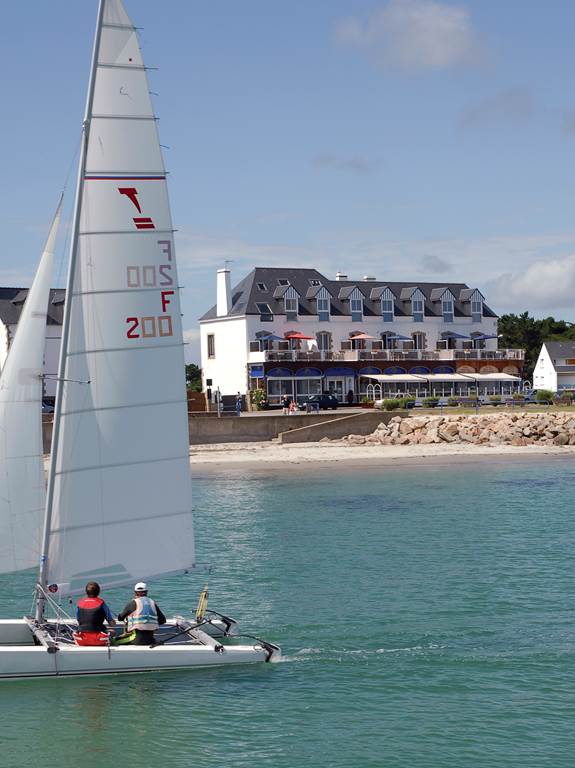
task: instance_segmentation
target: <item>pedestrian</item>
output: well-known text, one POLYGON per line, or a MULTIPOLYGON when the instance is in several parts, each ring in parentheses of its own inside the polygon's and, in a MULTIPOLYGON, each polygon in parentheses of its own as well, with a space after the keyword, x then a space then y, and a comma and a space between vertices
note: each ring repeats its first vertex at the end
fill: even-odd
POLYGON ((288 411, 289 415, 295 415, 297 410, 296 404, 294 401, 290 401, 288 411))
POLYGON ((241 392, 237 392, 236 403, 235 407, 236 411, 236 415, 239 416, 241 415, 242 405, 242 397, 240 393, 241 392))
POLYGON ((347 402, 349 406, 353 405, 354 399, 354 391, 351 389, 350 389, 347 394, 347 402))
POLYGON ((281 402, 283 415, 288 415, 290 411, 291 400, 287 394, 284 394, 281 402))
POLYGON ((146 583, 140 582, 134 586, 134 597, 117 617, 121 621, 127 620, 127 625, 128 632, 135 631, 135 637, 131 644, 138 645, 154 645, 154 632, 162 625, 166 623, 166 618, 155 601, 148 597, 148 589, 146 583))
POLYGON ((78 623, 78 631, 73 633, 74 640, 77 645, 91 646, 108 645, 109 637, 105 621, 110 628, 116 624, 111 611, 103 599, 99 598, 100 586, 96 581, 90 581, 85 586, 86 597, 80 599, 77 604, 76 615, 78 623))

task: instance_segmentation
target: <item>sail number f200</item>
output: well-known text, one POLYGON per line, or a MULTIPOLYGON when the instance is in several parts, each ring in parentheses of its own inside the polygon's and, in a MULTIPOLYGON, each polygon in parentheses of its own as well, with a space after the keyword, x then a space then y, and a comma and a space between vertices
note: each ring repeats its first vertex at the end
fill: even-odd
POLYGON ((156 316, 130 317, 126 318, 126 322, 129 326, 126 334, 129 339, 164 337, 173 335, 172 317, 169 315, 156 316))

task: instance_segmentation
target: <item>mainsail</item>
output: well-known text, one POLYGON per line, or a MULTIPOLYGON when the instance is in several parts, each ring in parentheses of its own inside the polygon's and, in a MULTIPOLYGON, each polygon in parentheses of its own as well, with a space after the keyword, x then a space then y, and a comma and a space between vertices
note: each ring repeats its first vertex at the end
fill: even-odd
POLYGON ((5 365, 0 376, 0 573, 17 571, 33 567, 39 562, 41 522, 45 501, 45 485, 43 461, 42 420, 43 365, 45 346, 47 312, 52 274, 54 249, 60 218, 61 202, 59 203, 32 286, 27 295, 5 365))
POLYGON ((193 567, 194 553, 183 342, 174 246, 165 172, 147 80, 136 32, 120 0, 101 0, 85 123, 85 134, 77 193, 75 229, 72 246, 51 471, 49 480, 43 575, 44 584, 56 597, 81 591, 89 578, 105 586, 117 585, 193 567))

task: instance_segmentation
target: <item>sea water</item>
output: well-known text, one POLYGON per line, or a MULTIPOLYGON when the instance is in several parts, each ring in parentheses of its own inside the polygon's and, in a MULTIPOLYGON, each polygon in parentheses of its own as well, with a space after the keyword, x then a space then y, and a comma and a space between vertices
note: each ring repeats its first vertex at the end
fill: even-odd
MULTIPOLYGON (((460 768, 568 766, 575 765, 575 619, 574 612, 575 468, 571 459, 502 460, 496 458, 475 462, 389 465, 355 470, 340 464, 319 469, 309 466, 266 471, 242 469, 194 475, 198 559, 211 563, 210 606, 239 618, 243 629, 282 644, 284 659, 280 664, 125 676, 0 682, 0 767, 97 768, 119 765, 183 767, 301 768, 305 767, 460 768)), ((166 613, 193 609, 204 577, 159 579, 150 589, 166 613)), ((33 575, 0 577, 0 616, 17 616, 29 609, 33 575)), ((116 612, 131 595, 126 588, 105 595, 116 612)))

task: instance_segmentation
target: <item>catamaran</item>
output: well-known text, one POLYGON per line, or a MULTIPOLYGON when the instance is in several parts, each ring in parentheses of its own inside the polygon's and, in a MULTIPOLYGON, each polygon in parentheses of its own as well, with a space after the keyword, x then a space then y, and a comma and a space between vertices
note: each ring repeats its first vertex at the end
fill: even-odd
MULTIPOLYGON (((276 645, 257 638, 244 642, 215 638, 205 631, 211 622, 201 615, 189 620, 175 616, 159 632, 154 645, 81 646, 74 644, 73 623, 63 612, 63 601, 83 592, 87 580, 96 580, 104 588, 131 584, 170 573, 189 573, 195 566, 183 345, 176 262, 165 170, 137 32, 120 0, 100 0, 94 41, 78 173, 51 452, 42 535, 38 541, 39 500, 44 492, 41 477, 41 446, 38 442, 42 355, 30 362, 22 358, 33 320, 45 318, 47 299, 44 257, 27 300, 0 387, 0 407, 7 487, 24 470, 32 480, 28 499, 6 498, 5 521, 11 532, 0 548, 0 573, 27 568, 40 556, 34 617, 0 621, 0 678, 8 678, 148 671, 279 660, 282 651, 276 645), (10 444, 23 421, 34 437, 14 452, 10 444), (7 404, 20 398, 28 405, 9 418, 10 405, 3 406, 2 386, 7 404)), ((56 221, 52 228, 44 256, 53 252, 56 221)), ((33 331, 43 341, 45 332, 33 331)))

